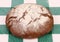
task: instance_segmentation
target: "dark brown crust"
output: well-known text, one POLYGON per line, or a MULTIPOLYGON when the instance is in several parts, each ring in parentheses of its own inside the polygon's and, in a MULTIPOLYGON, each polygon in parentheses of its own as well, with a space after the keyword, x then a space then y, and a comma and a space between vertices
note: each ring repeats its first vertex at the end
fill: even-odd
MULTIPOLYGON (((32 21, 31 19, 25 27, 22 25, 20 20, 23 19, 25 20, 25 17, 28 13, 26 9, 24 13, 23 11, 23 15, 18 19, 16 18, 19 16, 15 16, 13 15, 17 7, 16 7, 11 10, 13 11, 10 11, 6 17, 6 24, 8 28, 11 32, 12 34, 18 37, 31 39, 34 38, 36 38, 44 35, 50 32, 52 29, 54 21, 53 22, 53 17, 49 11, 50 10, 46 10, 49 12, 44 14, 42 13, 38 13, 42 15, 39 16, 39 18, 38 18, 33 19, 31 16, 32 21), (38 27, 34 27, 33 23, 40 20, 42 18, 40 18, 42 16, 50 18, 49 19, 49 21, 46 21, 43 26, 41 23, 37 22, 38 23, 38 27), (23 29, 26 28, 26 31, 23 29), (51 15, 48 15, 49 14, 51 15), (11 15, 13 16, 10 16, 11 15), (37 28, 38 28, 38 29, 37 30, 37 28)), ((40 7, 42 11, 44 11, 43 8, 45 7, 40 7)), ((30 8, 32 6, 27 7, 30 8)), ((32 5, 34 5, 33 3, 32 5)))

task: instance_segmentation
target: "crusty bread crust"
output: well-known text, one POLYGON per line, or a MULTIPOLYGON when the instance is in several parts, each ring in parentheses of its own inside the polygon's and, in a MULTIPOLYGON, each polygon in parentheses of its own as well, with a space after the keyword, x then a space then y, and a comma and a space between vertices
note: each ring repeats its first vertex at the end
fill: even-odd
POLYGON ((49 11, 50 10, 48 10, 44 7, 40 5, 34 4, 21 4, 23 5, 19 5, 11 9, 11 11, 7 14, 6 19, 6 24, 8 28, 11 32, 12 34, 18 37, 27 38, 36 38, 40 36, 42 36, 48 33, 52 30, 53 22, 53 17, 49 11))

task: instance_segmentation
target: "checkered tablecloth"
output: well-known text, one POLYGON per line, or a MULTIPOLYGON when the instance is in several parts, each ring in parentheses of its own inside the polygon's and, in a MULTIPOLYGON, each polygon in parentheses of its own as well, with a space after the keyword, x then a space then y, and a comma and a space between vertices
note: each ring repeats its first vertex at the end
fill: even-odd
POLYGON ((0 0, 0 42, 60 42, 60 0, 0 0), (28 38, 28 40, 20 38, 18 38, 12 35, 8 30, 5 24, 5 18, 8 12, 8 10, 9 12, 11 8, 17 5, 22 4, 24 3, 34 3, 42 5, 45 7, 49 9, 52 14, 54 18, 54 25, 53 30, 49 33, 42 37, 40 37, 35 39, 31 39, 29 40, 28 38))

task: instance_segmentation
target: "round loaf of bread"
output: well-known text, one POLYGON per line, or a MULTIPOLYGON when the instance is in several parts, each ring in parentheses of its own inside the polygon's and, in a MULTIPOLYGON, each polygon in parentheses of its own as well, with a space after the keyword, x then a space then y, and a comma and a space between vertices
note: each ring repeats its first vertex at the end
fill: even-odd
POLYGON ((11 11, 7 14, 6 19, 6 24, 8 28, 11 32, 12 34, 18 37, 25 38, 29 38, 27 39, 32 38, 36 38, 44 35, 48 33, 52 30, 53 22, 53 17, 49 11, 50 10, 48 10, 44 7, 40 5, 27 3, 28 4, 25 4, 19 5, 11 9, 11 11))

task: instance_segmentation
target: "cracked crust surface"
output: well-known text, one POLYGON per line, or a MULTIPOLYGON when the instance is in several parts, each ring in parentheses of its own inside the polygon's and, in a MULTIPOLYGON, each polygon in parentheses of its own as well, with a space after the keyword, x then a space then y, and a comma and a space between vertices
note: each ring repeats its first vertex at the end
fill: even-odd
POLYGON ((40 5, 34 4, 21 4, 23 5, 19 5, 15 7, 7 14, 6 19, 6 24, 8 28, 11 32, 12 34, 18 37, 27 38, 35 38, 41 36, 42 36, 47 33, 51 31, 53 24, 53 18, 50 12, 44 7, 40 5))

